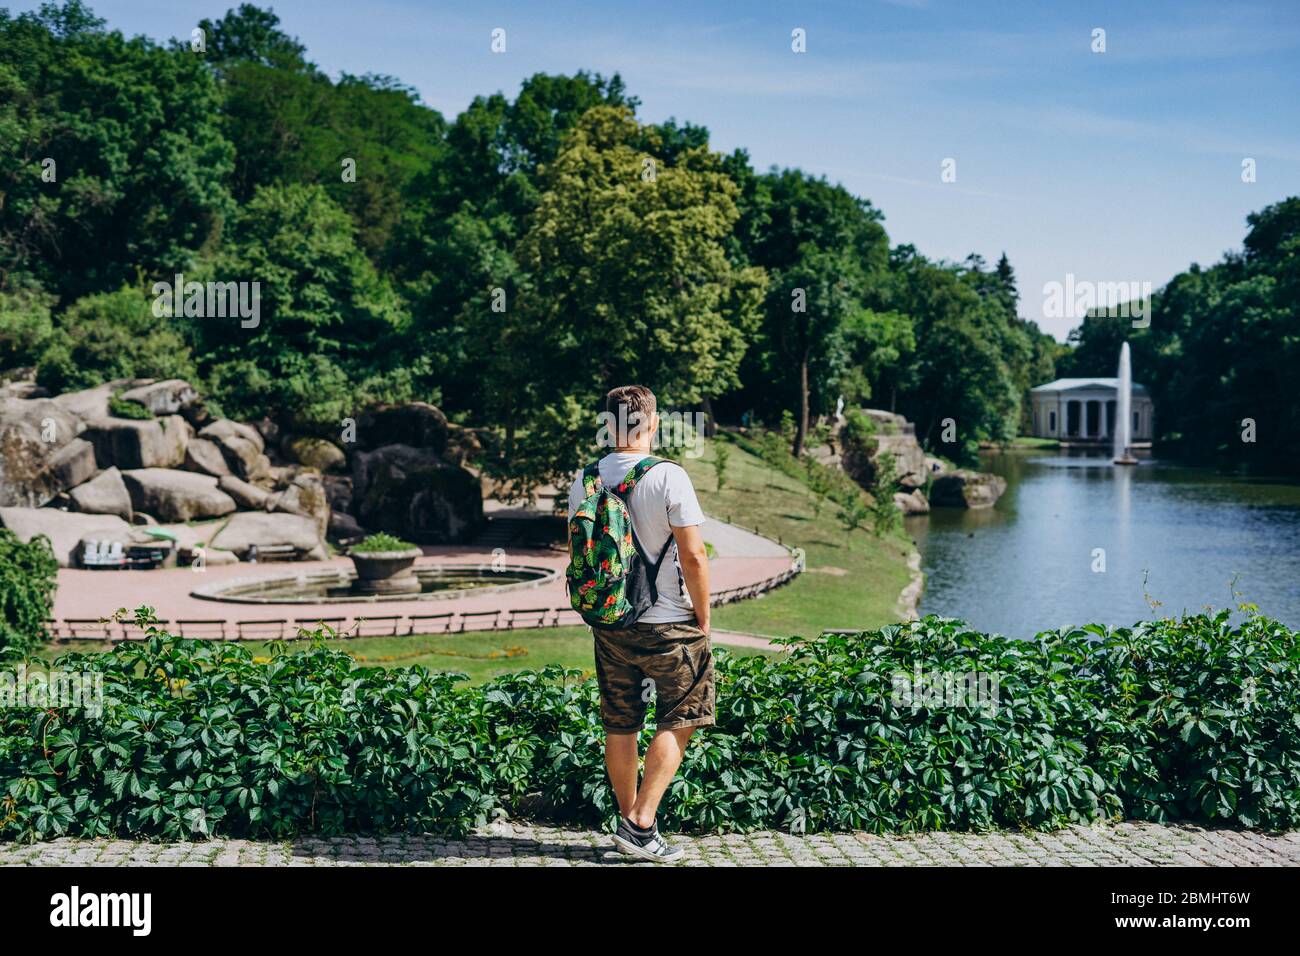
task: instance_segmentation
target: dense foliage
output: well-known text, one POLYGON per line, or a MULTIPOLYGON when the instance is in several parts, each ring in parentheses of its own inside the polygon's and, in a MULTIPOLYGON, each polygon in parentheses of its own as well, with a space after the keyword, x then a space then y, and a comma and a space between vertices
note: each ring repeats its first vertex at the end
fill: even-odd
MULTIPOLYGON (((1300 821, 1300 635, 1257 615, 1235 625, 1225 612, 1109 629, 1094 625, 1015 640, 974 632, 958 621, 935 618, 797 644, 782 658, 718 656, 718 726, 697 736, 665 803, 663 823, 670 828, 716 830, 756 828, 910 830, 1056 826, 1116 816, 1289 829, 1300 821), (979 675, 978 696, 959 695, 969 674, 979 675)), ((183 640, 154 631, 148 639, 97 655, 66 655, 58 667, 102 674, 105 704, 102 716, 57 706, 0 710, 0 838, 117 834, 174 838, 402 829, 461 831, 505 811, 573 822, 606 823, 614 811, 603 763, 595 681, 574 671, 524 672, 458 691, 455 677, 418 668, 366 669, 319 644, 257 660, 239 645, 183 640)))
POLYGON ((525 491, 570 470, 591 446, 601 391, 632 379, 652 386, 666 405, 775 426, 790 412, 797 455, 815 421, 845 401, 886 407, 913 419, 926 450, 969 464, 981 442, 1009 440, 1027 423, 1026 390, 1058 374, 1112 375, 1119 341, 1132 338, 1140 379, 1155 391, 1160 436, 1194 455, 1300 469, 1300 385, 1297 244, 1300 198, 1252 214, 1245 250, 1206 270, 1195 266, 1158 292, 1149 329, 1104 314, 1087 318, 1067 350, 1019 315, 1014 271, 1005 254, 991 267, 976 253, 959 263, 929 261, 910 245, 890 245, 883 211, 828 180, 790 169, 754 170, 745 151, 711 152, 708 129, 686 122, 645 123, 619 76, 534 74, 515 94, 484 94, 448 121, 393 76, 326 76, 270 11, 246 4, 201 24, 207 47, 123 37, 75 0, 16 15, 0 9, 0 371, 35 367, 39 382, 59 391, 126 375, 189 377, 233 416, 271 416, 293 430, 331 437, 369 401, 438 401, 455 420, 483 428, 483 468, 525 491), (146 290, 181 273, 187 281, 260 282, 263 311, 259 323, 153 315, 146 290))
POLYGON ((690 123, 645 123, 618 75, 531 76, 514 96, 482 95, 450 123, 392 76, 325 76, 272 12, 246 4, 201 24, 206 47, 194 51, 189 36, 165 45, 112 31, 77 0, 0 16, 0 214, 0 370, 35 367, 39 382, 59 391, 121 376, 188 377, 232 416, 271 416, 292 430, 330 437, 369 401, 437 400, 455 420, 485 428, 483 467, 524 491, 571 469, 592 443, 601 392, 633 379, 653 386, 665 406, 778 424, 790 412, 797 455, 815 418, 832 411, 838 398, 886 405, 917 419, 922 439, 939 442, 937 423, 950 416, 958 425, 958 446, 937 449, 950 458, 969 457, 979 441, 1014 435, 1027 386, 1050 374, 1053 351, 1033 326, 1018 319, 1009 262, 931 263, 906 246, 891 253, 881 211, 837 185, 796 170, 755 171, 743 150, 724 156, 710 150, 708 130, 690 123), (148 290, 179 275, 187 282, 259 282, 260 320, 154 314, 148 290))
POLYGON ((19 657, 44 644, 48 637, 46 622, 51 616, 58 564, 48 540, 41 535, 25 543, 10 531, 0 528, 0 660, 19 657))

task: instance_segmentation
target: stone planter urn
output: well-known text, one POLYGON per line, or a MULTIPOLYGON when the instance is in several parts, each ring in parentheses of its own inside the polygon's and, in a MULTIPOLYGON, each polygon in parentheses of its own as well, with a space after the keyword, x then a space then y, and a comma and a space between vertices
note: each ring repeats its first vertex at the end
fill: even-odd
POLYGON ((394 594, 418 593, 422 587, 414 572, 414 562, 423 554, 419 547, 399 550, 363 552, 354 551, 349 554, 357 575, 352 589, 359 594, 389 595, 394 594))

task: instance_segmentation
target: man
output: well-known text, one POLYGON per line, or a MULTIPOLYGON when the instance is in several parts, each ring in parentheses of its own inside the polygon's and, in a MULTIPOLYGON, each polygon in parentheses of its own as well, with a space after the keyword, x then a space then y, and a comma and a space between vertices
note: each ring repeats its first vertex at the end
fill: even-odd
MULTIPOLYGON (((714 724, 714 687, 707 557, 700 529, 704 516, 687 472, 674 462, 665 462, 648 469, 625 499, 635 535, 652 567, 658 562, 657 600, 630 628, 593 627, 601 718, 606 734, 606 765, 621 815, 614 841, 620 852, 659 862, 679 861, 684 851, 667 843, 658 832, 656 817, 660 800, 676 773, 694 730, 714 724), (655 734, 646 752, 644 774, 638 787, 638 740, 651 690, 656 702, 655 734), (674 553, 659 558, 666 547, 674 553)), ((637 463, 651 454, 652 439, 659 426, 656 397, 643 385, 614 388, 606 397, 606 410, 616 427, 615 450, 599 461, 601 483, 614 489, 637 463)), ((580 474, 569 491, 569 520, 585 497, 580 474)))

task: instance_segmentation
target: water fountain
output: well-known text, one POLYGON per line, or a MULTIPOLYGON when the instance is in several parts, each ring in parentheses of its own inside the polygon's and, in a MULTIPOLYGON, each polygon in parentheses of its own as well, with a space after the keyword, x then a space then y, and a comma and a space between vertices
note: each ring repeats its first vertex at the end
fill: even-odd
POLYGON ((438 562, 400 569, 398 574, 388 578, 389 584, 376 586, 376 578, 364 579, 356 571, 336 566, 278 575, 237 577, 202 586, 191 591, 191 596, 202 599, 247 604, 340 604, 400 601, 436 601, 461 598, 471 593, 501 593, 547 585, 557 578, 559 571, 557 567, 516 564, 438 562))
POLYGON ((1115 464, 1126 465, 1137 465, 1137 459, 1132 457, 1130 449, 1132 424, 1131 401, 1132 386, 1131 365, 1131 356, 1129 343, 1125 340, 1120 351, 1117 378, 1117 396, 1113 455, 1115 464))

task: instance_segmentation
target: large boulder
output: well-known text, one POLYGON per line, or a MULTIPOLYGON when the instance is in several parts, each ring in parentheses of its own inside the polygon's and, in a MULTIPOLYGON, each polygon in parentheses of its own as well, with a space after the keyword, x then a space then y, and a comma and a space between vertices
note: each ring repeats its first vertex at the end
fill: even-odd
POLYGON ((332 513, 351 513, 353 498, 353 478, 349 475, 323 475, 322 480, 328 503, 332 513))
POLYGON ((930 488, 930 503, 936 507, 984 508, 993 506, 1006 489, 1006 481, 1001 476, 965 469, 960 469, 935 476, 930 488))
POLYGON ((109 417, 89 420, 84 437, 94 443, 97 458, 101 467, 115 465, 121 469, 178 468, 184 463, 186 446, 192 434, 192 428, 184 418, 177 414, 154 419, 138 420, 109 417))
POLYGON ((473 462, 480 460, 484 449, 480 431, 449 423, 446 445, 440 454, 446 463, 467 467, 473 462))
POLYGON ((184 465, 186 470, 219 478, 231 475, 231 471, 221 447, 214 441, 204 438, 196 437, 187 442, 184 465))
POLYGON ((179 414, 190 406, 199 402, 198 392, 187 382, 179 379, 169 379, 160 381, 149 381, 121 392, 118 397, 123 400, 135 402, 143 406, 156 416, 179 414))
POLYGON ((113 380, 92 388, 71 392, 66 392, 57 396, 53 400, 71 414, 84 421, 109 418, 109 399, 124 386, 134 384, 128 380, 113 380))
POLYGON ((211 540, 211 547, 233 552, 243 560, 248 558, 250 549, 255 546, 261 549, 273 546, 291 546, 294 550, 296 559, 323 560, 328 556, 321 536, 312 518, 287 513, 243 512, 233 516, 211 540))
POLYGON ((94 477, 98 469, 97 461, 93 444, 81 438, 76 438, 55 452, 51 458, 47 467, 47 472, 55 486, 66 489, 80 485, 94 477))
POLYGON ((354 514, 365 527, 397 534, 406 539, 424 543, 462 542, 474 536, 481 527, 483 519, 481 488, 474 475, 462 468, 445 463, 432 449, 393 444, 353 455, 354 514))
POLYGON ((60 450, 74 441, 81 428, 80 419, 53 400, 43 398, 33 399, 5 398, 0 401, 0 506, 34 507, 47 503, 69 486, 66 482, 80 473, 50 472, 51 460, 60 450))
POLYGON ((895 492, 893 496, 894 503, 904 515, 928 514, 930 510, 930 504, 923 491, 918 489, 908 492, 895 492))
POLYGON ((243 479, 254 478, 270 464, 264 455, 264 440, 258 431, 250 426, 224 419, 209 424, 199 431, 198 436, 214 443, 222 452, 231 473, 243 479))
POLYGON ((147 513, 162 521, 188 521, 196 519, 223 516, 236 510, 235 502, 229 495, 219 489, 217 478, 190 472, 157 468, 122 471, 122 476, 130 495, 133 509, 147 513))
POLYGON ((124 520, 114 515, 84 514, 62 511, 50 508, 0 508, 0 524, 25 542, 38 535, 45 535, 51 542, 55 556, 61 567, 76 567, 80 542, 85 538, 95 538, 127 542, 131 528, 124 520))
POLYGON ((429 449, 442 456, 448 437, 448 422, 445 415, 435 406, 421 401, 401 404, 380 404, 370 407, 358 417, 356 425, 356 442, 361 449, 377 449, 384 446, 399 445, 429 449))
POLYGON ((838 439, 842 449, 841 464, 847 474, 864 487, 870 487, 875 483, 877 470, 883 454, 892 456, 895 477, 901 489, 908 491, 924 487, 930 473, 925 454, 915 436, 913 427, 903 416, 877 409, 863 409, 862 414, 873 428, 873 434, 862 440, 855 440, 847 427, 841 428, 838 439))
POLYGON ((267 505, 272 495, 267 490, 231 475, 225 475, 218 479, 218 487, 235 501, 239 508, 250 510, 267 510, 267 505))
POLYGON ((366 535, 366 531, 352 515, 344 512, 332 511, 330 517, 327 535, 330 540, 342 543, 349 543, 362 538, 366 535))
POLYGON ((267 511, 288 513, 310 518, 317 528, 319 535, 323 537, 327 530, 330 518, 330 507, 328 497, 320 475, 313 472, 300 472, 294 476, 289 484, 281 491, 270 496, 265 506, 267 511))
POLYGON ((131 523, 133 517, 131 499, 119 470, 115 467, 110 467, 91 480, 72 489, 69 494, 76 510, 82 513, 116 515, 131 523))
POLYGON ((287 457, 306 467, 313 468, 321 472, 342 471, 346 469, 347 461, 345 453, 334 443, 319 438, 307 436, 298 436, 290 438, 283 443, 282 450, 287 457))
POLYGON ((215 439, 231 437, 237 437, 248 441, 254 445, 259 453, 265 451, 265 442, 259 431, 253 426, 227 419, 218 419, 203 428, 199 433, 200 437, 215 439))
POLYGON ((47 389, 37 384, 34 380, 36 372, 35 367, 29 366, 0 373, 0 399, 13 398, 26 400, 51 397, 47 389))

